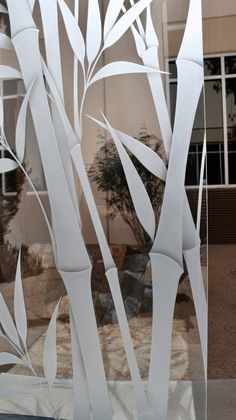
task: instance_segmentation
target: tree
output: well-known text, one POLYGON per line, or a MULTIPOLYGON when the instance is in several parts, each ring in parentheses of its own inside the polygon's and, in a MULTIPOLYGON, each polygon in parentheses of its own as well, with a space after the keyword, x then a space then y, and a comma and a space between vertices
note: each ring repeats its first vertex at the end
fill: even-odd
MULTIPOLYGON (((13 195, 9 195, 4 192, 2 187, 4 183, 0 182, 0 240, 0 244, 3 244, 5 234, 8 233, 10 221, 14 218, 18 210, 21 199, 21 194, 23 185, 25 181, 25 177, 21 169, 17 168, 16 170, 9 173, 5 175, 6 179, 7 188, 10 192, 14 191, 16 193, 13 195)), ((11 156, 5 152, 5 157, 10 158, 11 156)))
MULTIPOLYGON (((99 150, 95 156, 94 162, 88 172, 90 180, 97 184, 98 191, 105 193, 105 201, 109 211, 109 217, 113 218, 120 214, 122 218, 130 227, 137 241, 138 246, 142 251, 146 251, 150 248, 151 242, 149 237, 141 225, 138 220, 128 188, 127 182, 125 176, 119 156, 115 146, 112 140, 108 140, 99 150)), ((163 194, 164 188, 164 183, 158 179, 152 174, 129 152, 130 157, 138 172, 145 186, 151 201, 154 211, 157 225, 159 219, 163 194)), ((164 150, 161 142, 156 136, 144 134, 137 138, 150 147, 165 160, 164 150)))

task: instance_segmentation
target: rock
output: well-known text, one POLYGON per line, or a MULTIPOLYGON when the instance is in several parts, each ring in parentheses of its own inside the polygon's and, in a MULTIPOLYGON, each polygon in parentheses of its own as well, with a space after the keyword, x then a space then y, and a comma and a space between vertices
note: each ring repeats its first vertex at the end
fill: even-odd
POLYGON ((59 318, 65 320, 63 319, 68 319, 69 321, 69 300, 68 295, 64 295, 61 300, 59 312, 58 317, 59 318))
POLYGON ((112 297, 110 293, 104 293, 94 292, 93 295, 93 299, 96 317, 98 325, 103 325, 109 323, 115 323, 117 322, 117 318, 115 309, 112 297))
POLYGON ((30 255, 32 254, 41 260, 42 268, 43 269, 53 268, 55 267, 55 263, 54 258, 52 245, 50 244, 33 244, 28 247, 28 252, 30 255))
MULTIPOLYGON (((88 245, 87 248, 93 265, 92 274, 92 290, 101 293, 110 293, 109 285, 105 275, 105 270, 103 261, 101 253, 98 245, 88 245)), ((116 266, 119 271, 121 270, 126 253, 127 247, 126 245, 110 245, 111 252, 115 262, 116 266)))
POLYGON ((144 278, 144 284, 147 285, 151 285, 152 283, 152 278, 151 265, 151 261, 149 260, 146 267, 144 278))
MULTIPOLYGON (((171 369, 170 376, 171 380, 179 380, 202 379, 202 372, 201 368, 202 364, 199 345, 195 344, 200 342, 196 322, 194 322, 194 329, 190 332, 186 327, 186 319, 175 319, 173 325, 172 346, 171 369), (194 364, 190 362, 194 359, 194 364)), ((108 324, 98 328, 103 356, 105 372, 108 380, 130 380, 130 374, 120 330, 117 324, 108 324)), ((145 380, 148 376, 152 329, 152 321, 151 314, 137 317, 129 321, 130 330, 141 376, 145 380)), ((59 318, 57 325, 57 351, 58 355, 57 378, 72 378, 71 352, 71 341, 69 323, 62 322, 59 318)), ((45 339, 45 332, 35 343, 29 351, 32 362, 36 371, 39 376, 43 376, 43 351, 45 339)), ((9 371, 12 374, 17 374, 28 375, 28 368, 17 365, 9 371)), ((186 317, 186 309, 184 306, 183 313, 186 317)), ((184 304, 188 307, 189 304, 184 304)))
POLYGON ((120 278, 121 278, 121 283, 122 293, 125 298, 131 296, 138 299, 142 298, 145 286, 144 285, 144 276, 148 260, 148 254, 143 254, 136 253, 132 254, 126 255, 123 266, 122 271, 120 278))
MULTIPOLYGON (((49 269, 37 276, 27 277, 22 280, 23 285, 23 289, 27 313, 28 321, 40 319, 49 319, 60 297, 66 294, 65 288, 60 276, 56 269, 49 269)), ((14 288, 15 282, 7 283, 0 284, 0 290, 3 294, 4 298, 12 316, 14 312, 13 306, 14 298, 14 288)))

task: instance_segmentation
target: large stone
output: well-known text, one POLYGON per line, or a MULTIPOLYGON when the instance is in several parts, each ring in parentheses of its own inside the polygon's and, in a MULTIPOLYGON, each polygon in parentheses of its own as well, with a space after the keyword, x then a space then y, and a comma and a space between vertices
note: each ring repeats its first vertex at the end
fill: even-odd
MULTIPOLYGON (((37 276, 28 277, 22 280, 23 286, 24 296, 27 312, 27 316, 28 320, 49 319, 51 316, 56 304, 60 298, 66 294, 64 286, 60 276, 56 269, 43 270, 43 273, 37 276)), ((12 316, 14 312, 14 282, 6 283, 0 284, 0 290, 3 294, 5 300, 12 316)))
POLYGON ((32 254, 36 257, 41 261, 42 269, 54 268, 55 267, 55 263, 54 258, 52 245, 50 244, 33 244, 28 247, 28 252, 30 255, 32 254))

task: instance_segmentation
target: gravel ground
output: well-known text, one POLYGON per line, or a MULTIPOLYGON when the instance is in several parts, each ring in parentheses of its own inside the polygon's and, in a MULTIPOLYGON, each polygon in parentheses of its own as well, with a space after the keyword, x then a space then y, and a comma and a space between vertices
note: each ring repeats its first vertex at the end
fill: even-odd
MULTIPOLYGON (((209 379, 229 379, 236 378, 236 249, 236 245, 210 245, 209 250, 209 379)), ((199 340, 193 303, 191 297, 188 280, 184 280, 180 286, 179 292, 187 295, 190 299, 182 301, 176 304, 172 344, 171 379, 179 380, 184 379, 196 379, 202 377, 202 366, 199 345, 199 340)), ((109 324, 99 328, 100 337, 104 360, 106 374, 109 379, 129 379, 129 373, 118 325, 109 324)), ((151 318, 148 313, 134 318, 129 322, 142 376, 146 379, 148 371, 151 330, 151 318)), ((70 360, 71 356, 69 328, 66 319, 60 319, 58 323, 58 377, 71 377, 72 372, 70 360)), ((30 353, 38 374, 42 374, 42 355, 45 336, 40 329, 41 334, 30 348, 30 353)), ((37 337, 40 326, 31 326, 31 330, 37 337)), ((21 373, 26 373, 19 367, 14 367, 10 372, 21 373)))
MULTIPOLYGON (((179 293, 186 298, 181 300, 176 305, 172 337, 171 380, 192 379, 201 379, 203 375, 200 349, 198 331, 196 324, 196 319, 188 279, 186 279, 180 284, 179 293)), ((117 324, 109 324, 99 327, 99 332, 103 356, 106 375, 109 380, 126 380, 130 378, 129 372, 120 331, 117 324)), ((148 374, 152 323, 151 314, 144 314, 130 319, 129 324, 138 361, 141 375, 143 378, 147 378, 148 374)), ((67 318, 57 320, 57 331, 58 369, 57 377, 69 378, 72 376, 71 355, 70 334, 68 321, 67 318)), ((43 375, 42 358, 45 336, 43 333, 38 340, 31 347, 29 353, 36 371, 39 375, 43 375)), ((23 366, 15 366, 10 371, 10 373, 24 374, 28 373, 23 366)))

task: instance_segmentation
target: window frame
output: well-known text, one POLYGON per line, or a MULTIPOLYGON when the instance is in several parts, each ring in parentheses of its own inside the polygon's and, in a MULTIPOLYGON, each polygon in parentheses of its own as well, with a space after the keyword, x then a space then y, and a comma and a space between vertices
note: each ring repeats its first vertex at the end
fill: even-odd
MULTIPOLYGON (((232 74, 226 74, 225 72, 224 57, 236 56, 236 52, 231 52, 229 53, 218 53, 204 54, 204 59, 209 58, 220 58, 221 66, 221 73, 218 75, 212 75, 204 76, 204 82, 208 80, 220 80, 222 85, 221 96, 222 94, 222 109, 223 129, 223 133, 224 159, 224 177, 225 181, 224 184, 214 184, 204 186, 210 189, 235 188, 236 184, 229 183, 229 171, 228 148, 228 137, 227 112, 226 89, 226 79, 236 78, 236 73, 232 74)), ((170 92, 170 87, 171 83, 177 83, 177 78, 171 79, 167 73, 166 80, 166 88, 167 104, 170 116, 171 118, 170 92)), ((169 62, 176 60, 176 57, 165 58, 165 68, 168 73, 169 71, 169 62)), ((185 189, 195 189, 199 187, 196 185, 188 185, 185 189)))

